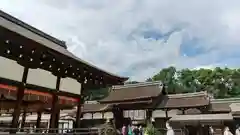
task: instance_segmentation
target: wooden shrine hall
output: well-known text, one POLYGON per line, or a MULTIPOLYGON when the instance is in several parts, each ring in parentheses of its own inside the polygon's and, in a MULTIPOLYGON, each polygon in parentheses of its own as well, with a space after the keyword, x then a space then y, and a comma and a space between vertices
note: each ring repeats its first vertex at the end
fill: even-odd
MULTIPOLYGON (((118 76, 102 70, 80 59, 68 51, 65 42, 59 40, 39 30, 4 12, 0 11, 0 70, 0 91, 1 97, 0 104, 3 105, 3 102, 11 104, 11 107, 7 106, 0 106, 3 109, 14 109, 11 127, 14 129, 18 127, 19 114, 26 111, 35 112, 41 112, 49 109, 51 115, 49 128, 57 128, 60 109, 77 105, 77 110, 75 128, 78 128, 80 124, 81 108, 84 98, 84 91, 90 89, 94 89, 122 84, 129 78, 118 76), (32 108, 32 104, 39 107, 32 108)), ((16 132, 16 130, 11 130, 12 134, 16 132)))
MULTIPOLYGON (((180 94, 168 94, 165 90, 164 85, 160 82, 144 82, 142 83, 121 85, 113 86, 108 96, 94 104, 83 104, 83 114, 82 118, 86 121, 105 119, 114 119, 116 127, 118 128, 122 127, 123 123, 126 122, 126 118, 129 118, 133 121, 145 121, 144 123, 151 121, 154 118, 158 125, 164 127, 158 127, 161 128, 165 127, 165 122, 171 118, 174 115, 178 114, 182 115, 194 113, 196 109, 200 113, 207 113, 209 108, 210 100, 208 94, 204 91, 192 93, 180 94)), ((69 115, 74 117, 75 112, 69 115)))
MULTIPOLYGON (((197 134, 194 132, 204 132, 209 130, 207 126, 212 126, 213 130, 217 132, 221 131, 226 125, 233 134, 236 127, 240 120, 240 99, 216 99, 212 98, 212 95, 204 91, 190 93, 176 94, 169 94, 165 91, 164 86, 161 82, 143 82, 143 83, 119 85, 112 87, 108 96, 99 101, 91 102, 87 102, 83 105, 82 126, 86 128, 89 127, 97 127, 107 121, 113 119, 117 128, 121 128, 123 124, 131 120, 132 124, 145 124, 148 122, 153 122, 156 128, 165 129, 167 121, 174 129, 187 129, 190 133, 197 134)), ((76 117, 76 111, 69 114, 68 116, 72 117, 76 117)))

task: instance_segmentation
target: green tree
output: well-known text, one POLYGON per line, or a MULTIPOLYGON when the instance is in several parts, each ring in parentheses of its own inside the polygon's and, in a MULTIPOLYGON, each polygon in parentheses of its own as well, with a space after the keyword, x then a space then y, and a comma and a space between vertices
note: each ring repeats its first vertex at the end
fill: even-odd
POLYGON ((134 81, 129 81, 124 84, 135 84, 140 82, 134 81))
POLYGON ((170 68, 165 68, 161 70, 158 74, 154 75, 152 78, 153 81, 162 81, 165 85, 167 89, 167 92, 170 93, 177 93, 176 90, 177 87, 176 86, 177 82, 176 84, 176 68, 174 67, 168 67, 170 68))
POLYGON ((184 69, 176 71, 176 68, 172 67, 168 67, 170 68, 165 68, 163 69, 158 73, 151 78, 146 80, 149 81, 162 81, 167 87, 168 94, 169 93, 180 93, 193 92, 205 90, 206 91, 213 94, 215 98, 240 97, 240 69, 236 69, 224 68, 217 67, 213 69, 204 69, 204 68, 196 70, 186 69, 184 69))
POLYGON ((179 89, 181 89, 181 91, 179 90, 181 92, 185 92, 183 93, 190 92, 196 92, 199 88, 198 89, 198 84, 196 78, 196 72, 197 71, 188 69, 184 69, 177 72, 177 80, 179 89))

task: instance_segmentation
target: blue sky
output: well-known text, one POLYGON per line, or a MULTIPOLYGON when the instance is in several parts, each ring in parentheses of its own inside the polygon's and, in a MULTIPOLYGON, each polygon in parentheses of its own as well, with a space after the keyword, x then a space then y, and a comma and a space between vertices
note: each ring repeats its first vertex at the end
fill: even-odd
POLYGON ((162 68, 170 66, 175 66, 180 69, 183 68, 197 68, 202 67, 211 68, 217 66, 225 67, 226 66, 235 68, 240 66, 240 17, 240 0, 200 0, 184 0, 180 1, 172 0, 122 0, 118 1, 108 0, 23 0, 1 0, 0 9, 56 37, 66 41, 70 51, 81 58, 99 67, 117 74, 125 76, 129 76, 132 80, 142 81, 156 73, 162 68))

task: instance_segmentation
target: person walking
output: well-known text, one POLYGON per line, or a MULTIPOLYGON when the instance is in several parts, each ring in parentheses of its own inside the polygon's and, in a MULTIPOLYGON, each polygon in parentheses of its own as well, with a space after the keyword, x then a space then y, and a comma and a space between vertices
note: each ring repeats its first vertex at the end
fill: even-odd
POLYGON ((133 135, 139 135, 140 131, 139 133, 139 130, 137 126, 134 126, 133 131, 133 135))
POLYGON ((235 132, 235 135, 240 135, 240 126, 238 124, 235 132))
POLYGON ((128 127, 124 124, 122 128, 122 135, 128 135, 128 127))
POLYGON ((129 125, 128 128, 128 135, 133 135, 133 127, 129 125))

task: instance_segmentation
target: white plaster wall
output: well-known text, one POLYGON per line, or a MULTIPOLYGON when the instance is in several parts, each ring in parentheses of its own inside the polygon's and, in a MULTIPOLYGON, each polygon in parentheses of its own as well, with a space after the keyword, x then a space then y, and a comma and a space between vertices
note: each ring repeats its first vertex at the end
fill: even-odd
POLYGON ((84 115, 83 113, 83 118, 81 119, 92 119, 92 114, 90 113, 85 113, 84 115))
POLYGON ((8 59, 4 57, 0 56, 0 77, 13 80, 16 81, 22 82, 20 81, 22 81, 22 77, 24 69, 24 67, 20 65, 15 61, 8 59))
POLYGON ((72 129, 73 127, 73 121, 69 121, 69 129, 72 129))
POLYGON ((113 113, 111 112, 105 112, 104 115, 104 119, 112 119, 113 117, 113 113))
MULTIPOLYGON (((155 118, 162 118, 166 117, 165 111, 161 110, 155 110, 154 112, 153 110, 152 117, 155 118)), ((178 114, 178 110, 171 110, 169 111, 168 112, 168 117, 170 117, 174 116, 178 114)))
POLYGON ((102 119, 102 113, 94 113, 93 115, 93 119, 102 119))
POLYGON ((81 85, 77 80, 70 78, 62 78, 61 81, 60 86, 60 90, 63 91, 75 94, 81 94, 81 85))
POLYGON ((146 111, 144 110, 129 110, 122 112, 124 113, 124 117, 127 118, 131 118, 133 120, 141 120, 146 118, 146 111))
POLYGON ((29 71, 27 81, 28 84, 31 84, 44 87, 54 89, 56 89, 56 85, 57 77, 55 76, 50 72, 45 70, 39 69, 29 69, 29 71))
POLYGON ((165 113, 165 111, 159 110, 155 110, 154 112, 153 110, 152 117, 155 118, 159 118, 160 117, 161 118, 166 116, 165 113))

